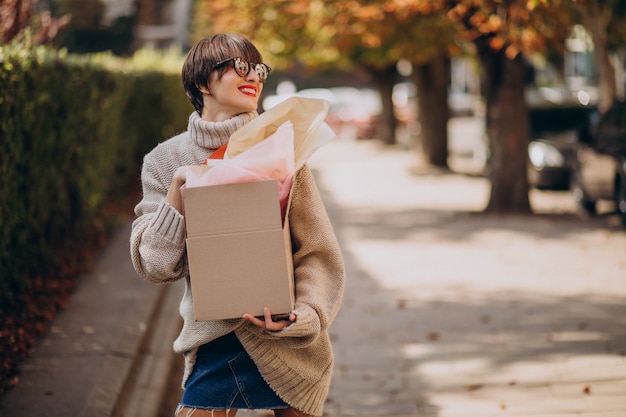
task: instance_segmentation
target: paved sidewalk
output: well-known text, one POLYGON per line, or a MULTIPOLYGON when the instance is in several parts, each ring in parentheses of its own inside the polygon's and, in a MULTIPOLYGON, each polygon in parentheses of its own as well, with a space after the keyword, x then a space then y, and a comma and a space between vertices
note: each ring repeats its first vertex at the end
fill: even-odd
MULTIPOLYGON (((422 171, 411 152, 381 146, 376 142, 358 142, 339 138, 322 149, 310 160, 344 252, 348 276, 344 304, 331 330, 337 362, 326 410, 327 417, 429 416, 626 417, 626 234, 612 215, 582 220, 573 215, 574 204, 566 193, 531 192, 531 198, 538 215, 502 217, 479 214, 488 199, 488 183, 479 176, 422 171)), ((180 286, 156 286, 139 281, 129 264, 127 223, 102 255, 95 272, 85 277, 66 310, 57 317, 49 335, 22 368, 19 384, 0 399, 0 416, 150 417, 172 415, 170 410, 160 411, 161 399, 176 389, 168 379, 172 358, 170 346, 180 324, 177 315, 180 286)), ((240 411, 239 417, 266 416, 267 412, 240 411)))
POLYGON ((129 252, 130 221, 122 226, 100 256, 93 272, 83 277, 77 290, 70 299, 68 307, 57 315, 48 334, 36 347, 31 356, 21 365, 20 382, 0 399, 0 416, 28 417, 67 417, 156 416, 165 390, 169 389, 167 378, 172 360, 171 342, 177 333, 180 325, 177 310, 180 294, 177 287, 152 285, 139 279, 132 268, 129 252))
MULTIPOLYGON (((568 193, 530 191, 535 216, 487 216, 479 213, 488 202, 489 185, 483 177, 425 170, 410 152, 373 143, 337 139, 319 151, 311 161, 344 252, 348 276, 347 289, 342 309, 331 330, 336 358, 334 378, 325 411, 327 417, 367 416, 372 417, 487 417, 492 416, 545 417, 626 417, 626 234, 615 215, 606 214, 598 219, 579 219, 575 214, 575 205, 568 193)), ((454 167, 474 174, 480 170, 468 158, 453 158, 454 167)), ((241 411, 239 417, 269 416, 267 412, 241 411)))
POLYGON ((329 416, 474 416, 626 416, 626 232, 618 226, 615 216, 606 215, 598 219, 579 220, 573 213, 574 205, 568 193, 531 192, 532 203, 538 215, 502 217, 478 214, 487 203, 489 187, 484 178, 445 173, 411 175, 420 169, 411 153, 379 146, 376 142, 360 143, 339 140, 322 149, 310 163, 317 171, 320 187, 324 189, 347 262, 348 284, 343 307, 332 329, 336 359, 335 375, 326 411, 329 416))

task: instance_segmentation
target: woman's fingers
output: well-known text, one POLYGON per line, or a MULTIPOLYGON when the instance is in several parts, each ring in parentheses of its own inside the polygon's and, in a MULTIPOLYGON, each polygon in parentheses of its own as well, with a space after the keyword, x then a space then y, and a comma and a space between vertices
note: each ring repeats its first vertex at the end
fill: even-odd
POLYGON ((294 313, 290 313, 287 317, 280 319, 276 321, 273 320, 271 312, 269 308, 264 308, 264 319, 261 319, 250 314, 244 314, 242 318, 248 321, 256 326, 267 330, 274 331, 278 331, 283 329, 288 326, 296 320, 296 316, 294 313))

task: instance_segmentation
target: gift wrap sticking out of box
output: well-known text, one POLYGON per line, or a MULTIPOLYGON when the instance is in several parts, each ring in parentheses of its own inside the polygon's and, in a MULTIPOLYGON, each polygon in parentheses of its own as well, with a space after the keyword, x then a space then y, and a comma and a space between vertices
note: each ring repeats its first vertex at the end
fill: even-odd
POLYGON ((195 317, 197 321, 239 318, 245 313, 262 316, 264 307, 269 307, 273 315, 292 312, 294 301, 293 266, 290 236, 288 222, 283 226, 281 218, 277 180, 265 180, 261 181, 189 188, 183 189, 183 195, 187 236, 186 240, 195 317))

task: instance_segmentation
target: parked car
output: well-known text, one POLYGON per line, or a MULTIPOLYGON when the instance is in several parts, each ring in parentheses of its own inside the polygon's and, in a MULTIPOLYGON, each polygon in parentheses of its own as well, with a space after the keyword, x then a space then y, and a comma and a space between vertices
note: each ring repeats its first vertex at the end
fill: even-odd
POLYGON ((541 134, 540 136, 531 140, 528 147, 529 163, 528 175, 530 184, 540 190, 557 190, 561 191, 569 189, 571 173, 571 161, 575 156, 578 139, 578 132, 574 130, 569 130, 564 132, 553 132, 541 134))
POLYGON ((622 223, 626 226, 626 101, 616 102, 605 114, 595 113, 587 134, 581 136, 575 157, 573 161, 571 175, 571 188, 574 197, 582 209, 591 214, 595 214, 598 200, 609 200, 614 202, 622 223))
POLYGON ((381 111, 381 104, 378 92, 372 89, 366 88, 359 89, 351 87, 311 88, 296 91, 294 85, 293 90, 265 97, 262 103, 263 109, 267 110, 290 97, 294 96, 324 99, 330 103, 330 107, 326 122, 338 135, 345 130, 359 139, 370 138, 375 136, 376 119, 381 111))
POLYGON ((596 107, 577 104, 559 105, 547 105, 532 107, 529 111, 530 135, 531 139, 528 147, 529 161, 529 183, 539 189, 548 190, 568 190, 571 182, 571 170, 579 147, 580 137, 588 132, 591 119, 596 107))
POLYGON ((361 139, 369 139, 375 137, 377 121, 382 109, 382 105, 379 93, 373 89, 367 88, 339 87, 331 87, 329 90, 333 96, 329 113, 326 122, 339 134, 345 129, 352 131, 356 138, 361 139))

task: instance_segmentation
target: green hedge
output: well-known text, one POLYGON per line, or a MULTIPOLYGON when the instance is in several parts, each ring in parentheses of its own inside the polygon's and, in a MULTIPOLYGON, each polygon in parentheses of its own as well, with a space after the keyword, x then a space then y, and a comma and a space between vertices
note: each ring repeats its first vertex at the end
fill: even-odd
POLYGON ((104 203, 127 194, 131 181, 136 180, 143 155, 157 143, 185 129, 192 109, 182 89, 177 56, 140 54, 132 59, 124 60, 105 55, 93 56, 71 56, 41 48, 26 49, 15 46, 0 46, 0 306, 10 306, 32 278, 61 266, 57 250, 70 242, 80 241, 95 222, 104 203))

